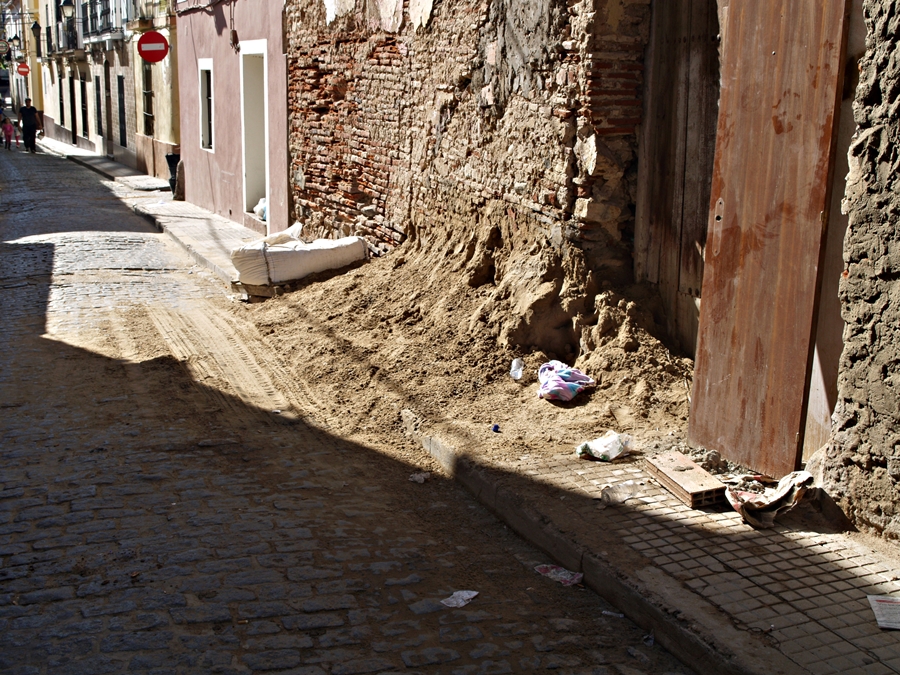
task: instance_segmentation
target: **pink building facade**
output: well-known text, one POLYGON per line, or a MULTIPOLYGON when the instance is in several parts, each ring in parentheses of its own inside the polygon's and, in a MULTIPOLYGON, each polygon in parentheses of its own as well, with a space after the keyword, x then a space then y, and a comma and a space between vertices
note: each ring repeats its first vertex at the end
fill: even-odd
POLYGON ((289 226, 287 133, 286 60, 283 47, 282 4, 257 1, 253 2, 192 4, 181 2, 176 3, 180 53, 178 58, 181 122, 181 150, 186 200, 261 233, 279 232, 289 226), (253 210, 265 199, 265 212, 258 215, 253 210))

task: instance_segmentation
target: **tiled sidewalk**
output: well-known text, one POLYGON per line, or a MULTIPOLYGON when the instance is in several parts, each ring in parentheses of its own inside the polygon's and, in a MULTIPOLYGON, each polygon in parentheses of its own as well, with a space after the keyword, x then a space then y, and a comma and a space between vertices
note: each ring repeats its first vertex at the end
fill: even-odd
MULTIPOLYGON (((665 607, 671 613, 679 613, 679 621, 695 621, 697 613, 715 614, 723 622, 758 639, 761 651, 776 650, 798 666, 799 672, 857 674, 900 673, 900 632, 879 630, 866 595, 900 595, 900 573, 886 556, 843 533, 815 531, 790 515, 773 530, 756 530, 742 523, 740 515, 726 507, 699 511, 683 505, 644 471, 640 457, 615 464, 586 462, 573 456, 530 457, 515 465, 495 467, 508 474, 528 476, 528 483, 517 483, 537 510, 585 551, 597 552, 616 543, 640 554, 656 582, 691 591, 697 603, 690 607, 665 607), (599 508, 602 487, 626 480, 640 482, 643 495, 618 506, 599 508), (598 541, 597 531, 606 533, 605 541, 598 541)), ((647 576, 634 567, 616 570, 628 576, 647 576)), ((729 644, 715 645, 727 653, 729 644)))
MULTIPOLYGON (((739 515, 725 506, 701 511, 686 507, 648 476, 639 455, 613 464, 582 461, 573 455, 529 455, 512 464, 485 465, 478 452, 478 440, 446 429, 429 435, 419 434, 423 444, 445 467, 515 529, 569 567, 585 573, 585 582, 656 636, 659 641, 697 671, 705 673, 791 673, 873 675, 900 673, 900 631, 880 631, 865 595, 900 594, 900 573, 887 553, 867 545, 865 538, 830 532, 814 520, 791 515, 772 530, 757 531, 742 523, 739 515), (640 482, 642 495, 617 506, 599 508, 602 487, 626 480, 640 482), (465 440, 455 443, 442 440, 442 433, 465 440)), ((163 202, 138 208, 226 281, 234 277, 229 255, 234 246, 260 236, 247 228, 183 202, 163 202)))

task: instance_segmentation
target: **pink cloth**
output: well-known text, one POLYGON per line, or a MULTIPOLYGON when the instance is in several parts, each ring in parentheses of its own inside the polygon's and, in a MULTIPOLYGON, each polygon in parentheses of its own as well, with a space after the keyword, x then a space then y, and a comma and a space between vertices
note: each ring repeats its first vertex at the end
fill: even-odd
POLYGON ((540 366, 538 376, 540 386, 538 394, 541 399, 569 401, 587 387, 595 384, 594 380, 580 371, 561 362, 553 360, 540 366))

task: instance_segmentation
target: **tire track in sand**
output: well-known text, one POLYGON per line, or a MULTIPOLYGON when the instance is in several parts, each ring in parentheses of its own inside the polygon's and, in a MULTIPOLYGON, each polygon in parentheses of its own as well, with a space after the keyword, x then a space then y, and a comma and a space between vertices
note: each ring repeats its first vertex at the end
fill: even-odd
POLYGON ((261 417, 275 423, 297 419, 297 407, 282 393, 245 343, 245 339, 210 302, 200 301, 189 312, 162 307, 147 307, 149 317, 167 345, 173 356, 185 365, 194 380, 204 386, 205 390, 223 411, 258 424, 261 417), (280 411, 279 417, 272 418, 265 414, 280 411))

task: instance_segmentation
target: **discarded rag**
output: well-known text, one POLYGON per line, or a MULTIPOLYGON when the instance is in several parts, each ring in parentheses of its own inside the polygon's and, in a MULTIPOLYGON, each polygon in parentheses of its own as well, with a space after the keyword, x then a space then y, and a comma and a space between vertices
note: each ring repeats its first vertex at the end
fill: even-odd
POLYGON ((594 380, 580 371, 556 360, 552 360, 540 366, 538 374, 540 385, 538 396, 542 399, 568 401, 572 399, 587 387, 596 384, 594 380))
POLYGON ((805 471, 795 471, 783 477, 775 489, 767 489, 764 494, 760 494, 740 491, 726 490, 726 495, 733 508, 742 515, 743 520, 755 528, 773 528, 775 518, 780 514, 793 508, 797 503, 801 501, 814 481, 813 475, 805 471))

